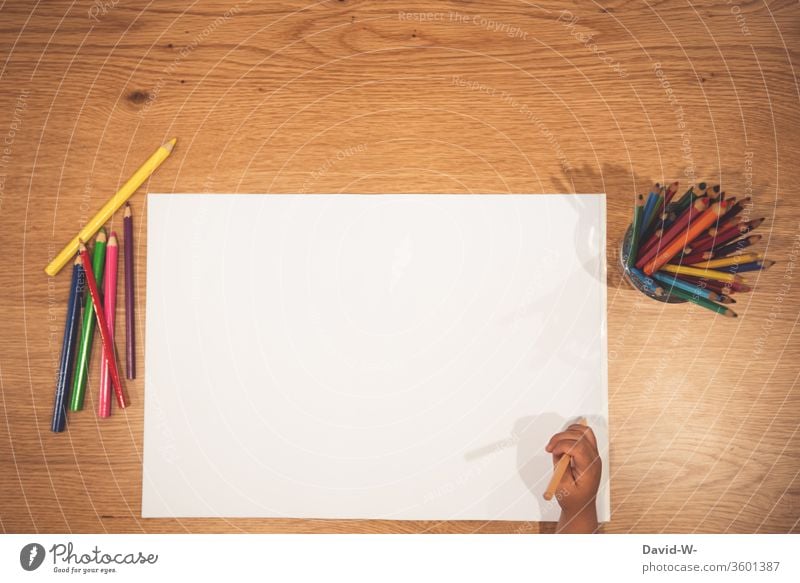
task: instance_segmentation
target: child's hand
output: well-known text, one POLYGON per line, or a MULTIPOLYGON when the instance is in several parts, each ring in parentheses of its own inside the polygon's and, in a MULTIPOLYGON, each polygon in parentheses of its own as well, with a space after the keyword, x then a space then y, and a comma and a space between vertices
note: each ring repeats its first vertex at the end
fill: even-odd
POLYGON ((594 532, 597 528, 595 501, 600 482, 602 464, 597 448, 597 442, 593 431, 588 426, 574 424, 551 438, 545 449, 553 455, 554 466, 564 454, 569 454, 571 458, 570 466, 565 473, 556 491, 556 497, 562 509, 561 519, 559 521, 558 532, 594 532))

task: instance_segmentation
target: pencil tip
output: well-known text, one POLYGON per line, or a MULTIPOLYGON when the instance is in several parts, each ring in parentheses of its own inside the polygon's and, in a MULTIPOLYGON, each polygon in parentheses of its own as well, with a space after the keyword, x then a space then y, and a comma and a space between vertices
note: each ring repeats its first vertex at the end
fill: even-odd
POLYGON ((174 138, 164 144, 161 146, 169 152, 172 152, 176 144, 178 138, 174 138))
POLYGON ((124 211, 124 218, 128 218, 132 216, 132 213, 131 208, 129 203, 126 203, 124 211))
POLYGON ((117 246, 117 237, 116 232, 112 231, 109 237, 108 242, 108 246, 117 246))
POLYGON ((101 228, 97 235, 96 234, 95 242, 98 243, 103 243, 107 241, 107 236, 106 232, 104 228, 101 228))

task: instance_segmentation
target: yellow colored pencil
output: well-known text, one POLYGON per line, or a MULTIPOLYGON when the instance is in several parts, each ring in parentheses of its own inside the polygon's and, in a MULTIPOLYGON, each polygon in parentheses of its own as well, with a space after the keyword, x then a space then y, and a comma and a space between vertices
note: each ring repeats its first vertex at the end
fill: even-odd
POLYGON ((746 281, 741 276, 709 269, 692 267, 670 264, 665 264, 659 268, 659 270, 680 275, 685 275, 697 277, 730 283, 743 283, 746 281))
POLYGON ((73 260, 81 240, 88 241, 131 196, 163 162, 171 154, 177 139, 173 139, 161 145, 136 171, 118 191, 83 228, 60 252, 45 268, 45 272, 50 276, 54 276, 68 263, 73 260))
POLYGON ((691 265, 693 267, 705 269, 724 267, 756 261, 763 259, 763 255, 759 253, 744 253, 746 254, 737 255, 723 258, 715 259, 691 265))

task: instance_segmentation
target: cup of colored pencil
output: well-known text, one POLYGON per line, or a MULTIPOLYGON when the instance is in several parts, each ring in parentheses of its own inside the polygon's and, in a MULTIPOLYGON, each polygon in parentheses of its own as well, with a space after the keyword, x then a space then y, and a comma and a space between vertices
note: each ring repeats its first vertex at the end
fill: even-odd
POLYGON ((667 303, 691 302, 727 317, 737 317, 730 305, 735 303, 734 294, 752 291, 745 273, 767 269, 775 264, 753 248, 762 237, 751 233, 764 222, 764 218, 751 219, 752 205, 750 197, 739 200, 727 196, 719 185, 700 183, 680 194, 678 181, 665 186, 656 183, 648 195, 638 194, 635 199, 633 219, 623 239, 620 258, 625 278, 637 289, 649 297, 667 303))

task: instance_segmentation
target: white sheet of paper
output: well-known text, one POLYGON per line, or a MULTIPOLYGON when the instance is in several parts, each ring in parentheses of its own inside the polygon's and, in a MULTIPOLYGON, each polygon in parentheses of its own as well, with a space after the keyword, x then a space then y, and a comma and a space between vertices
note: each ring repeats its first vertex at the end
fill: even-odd
POLYGON ((598 503, 600 520, 609 520, 605 238, 605 195, 237 195, 151 194, 148 198, 144 470, 142 512, 143 517, 268 517, 456 520, 557 520, 559 505, 541 498, 553 471, 550 457, 543 449, 552 434, 584 415, 598 436, 604 472, 598 503))

